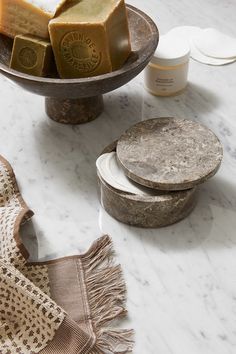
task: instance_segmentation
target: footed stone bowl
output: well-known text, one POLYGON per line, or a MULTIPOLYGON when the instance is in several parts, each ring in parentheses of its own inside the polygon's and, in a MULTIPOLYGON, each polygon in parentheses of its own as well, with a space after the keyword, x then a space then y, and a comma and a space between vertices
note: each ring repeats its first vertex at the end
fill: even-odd
POLYGON ((98 76, 79 79, 61 79, 57 77, 43 78, 29 75, 10 69, 9 64, 12 50, 13 40, 3 35, 0 35, 0 72, 5 76, 26 90, 45 97, 47 115, 52 119, 60 123, 69 124, 76 124, 85 123, 94 119, 102 113, 104 107, 102 95, 118 88, 127 83, 135 77, 143 70, 150 60, 156 49, 159 39, 159 35, 158 30, 154 22, 144 13, 131 5, 127 5, 129 25, 131 37, 132 53, 121 69, 113 72, 98 76))

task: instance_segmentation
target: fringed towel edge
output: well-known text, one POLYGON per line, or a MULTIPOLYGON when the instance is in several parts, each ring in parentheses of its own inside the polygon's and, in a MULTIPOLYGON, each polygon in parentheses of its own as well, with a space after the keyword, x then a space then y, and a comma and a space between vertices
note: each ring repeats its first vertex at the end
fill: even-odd
POLYGON ((96 241, 86 254, 80 256, 84 273, 85 285, 86 283, 91 320, 93 324, 96 337, 96 342, 92 351, 89 351, 89 354, 120 354, 131 353, 134 345, 134 330, 118 329, 111 327, 112 322, 127 315, 126 304, 126 287, 122 270, 120 265, 115 265, 115 255, 111 238, 107 234, 96 241))

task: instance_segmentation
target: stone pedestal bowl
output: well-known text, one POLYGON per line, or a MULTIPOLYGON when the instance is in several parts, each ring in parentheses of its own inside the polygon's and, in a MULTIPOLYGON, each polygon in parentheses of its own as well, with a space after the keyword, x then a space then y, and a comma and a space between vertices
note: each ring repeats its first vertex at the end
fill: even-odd
POLYGON ((129 82, 143 70, 150 60, 158 45, 159 35, 157 27, 151 19, 144 13, 133 6, 127 5, 130 32, 131 34, 132 52, 127 61, 121 69, 104 75, 80 79, 61 79, 56 77, 44 78, 29 75, 10 69, 9 66, 13 42, 12 40, 0 34, 0 72, 5 76, 23 88, 33 93, 46 97, 46 113, 52 119, 60 123, 69 124, 78 124, 90 121, 98 117, 103 110, 103 97, 102 95, 118 88, 129 82))

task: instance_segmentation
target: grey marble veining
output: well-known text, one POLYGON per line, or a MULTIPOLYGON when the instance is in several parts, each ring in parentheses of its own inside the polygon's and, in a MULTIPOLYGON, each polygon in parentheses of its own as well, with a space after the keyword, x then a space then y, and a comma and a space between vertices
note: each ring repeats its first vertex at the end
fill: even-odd
POLYGON ((169 191, 184 190, 192 188, 199 184, 201 184, 216 174, 221 164, 223 155, 223 149, 219 140, 213 132, 205 126, 196 122, 190 120, 170 117, 161 117, 142 121, 128 129, 121 137, 118 141, 117 148, 117 157, 127 176, 142 185, 152 188, 169 191))
MULTIPOLYGON (((86 249, 92 240, 104 233, 109 233, 113 238, 118 255, 123 268, 128 287, 129 325, 136 329, 135 354, 236 354, 236 159, 236 127, 235 108, 236 64, 220 67, 210 67, 191 61, 188 88, 182 95, 170 98, 155 98, 144 90, 142 75, 124 87, 105 96, 106 111, 97 121, 78 127, 64 127, 48 120, 43 110, 43 99, 23 91, 2 77, 0 79, 1 94, 0 99, 1 110, 0 119, 0 153, 13 165, 23 196, 35 213, 32 223, 23 230, 25 243, 30 250, 33 259, 48 259, 80 252, 86 249), (157 116, 177 116, 202 122, 217 134, 224 146, 224 161, 218 174, 200 188, 199 202, 193 213, 185 220, 173 226, 157 230, 144 230, 124 225, 114 220, 100 207, 97 196, 97 186, 95 160, 103 148, 120 136, 123 131, 136 122, 157 116)), ((209 0, 175 1, 157 0, 128 0, 132 4, 144 10, 155 19, 162 33, 177 25, 196 25, 204 27, 215 27, 236 36, 235 18, 236 4, 234 0, 221 1, 209 0)))

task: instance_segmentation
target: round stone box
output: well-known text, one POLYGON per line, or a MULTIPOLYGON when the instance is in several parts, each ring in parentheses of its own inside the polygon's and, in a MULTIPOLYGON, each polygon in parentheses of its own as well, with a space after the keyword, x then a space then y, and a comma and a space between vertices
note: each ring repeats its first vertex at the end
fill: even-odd
POLYGON ((131 225, 148 228, 156 228, 170 225, 181 220, 189 215, 196 205, 198 184, 203 183, 215 174, 219 168, 223 157, 223 151, 221 143, 213 132, 201 124, 188 120, 173 118, 157 118, 140 122, 128 129, 119 139, 104 150, 101 156, 113 154, 112 159, 116 158, 118 173, 110 177, 110 171, 108 167, 108 172, 101 168, 99 161, 100 157, 97 161, 97 170, 101 204, 110 215, 121 222, 131 225), (121 182, 114 180, 118 178, 121 182))

